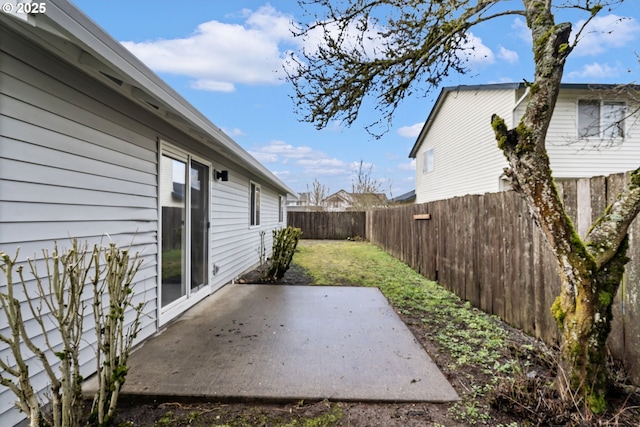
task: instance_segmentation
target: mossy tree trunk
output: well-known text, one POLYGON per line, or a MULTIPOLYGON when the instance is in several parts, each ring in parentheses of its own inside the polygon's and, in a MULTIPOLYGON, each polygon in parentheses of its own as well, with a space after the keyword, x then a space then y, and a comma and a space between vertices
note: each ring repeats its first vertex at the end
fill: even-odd
POLYGON ((602 217, 598 219, 584 239, 579 237, 571 220, 566 213, 553 180, 545 145, 547 131, 557 99, 566 58, 571 50, 569 39, 571 24, 555 24, 548 2, 537 0, 524 0, 528 25, 533 36, 533 51, 535 63, 535 80, 529 87, 529 99, 524 115, 515 129, 508 129, 502 118, 493 115, 492 122, 498 144, 511 166, 506 172, 514 189, 524 197, 535 221, 543 232, 555 255, 562 286, 561 293, 551 309, 562 331, 562 360, 558 383, 565 396, 577 399, 596 414, 605 410, 609 376, 606 367, 606 340, 609 334, 612 315, 611 306, 624 272, 624 266, 628 260, 626 256, 628 227, 640 210, 640 168, 633 173, 630 182, 602 217))

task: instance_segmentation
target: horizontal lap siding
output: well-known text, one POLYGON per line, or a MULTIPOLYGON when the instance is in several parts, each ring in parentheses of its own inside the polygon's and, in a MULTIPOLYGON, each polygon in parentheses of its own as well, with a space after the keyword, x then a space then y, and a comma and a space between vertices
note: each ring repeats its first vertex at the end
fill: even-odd
POLYGON ((469 194, 476 194, 499 190, 499 178, 506 164, 503 156, 497 146, 491 125, 491 116, 495 113, 506 119, 511 117, 515 94, 513 90, 463 90, 448 92, 416 156, 416 203, 419 203, 469 194), (434 148, 434 170, 429 173, 423 173, 424 151, 434 148))
POLYGON ((259 261, 259 251, 261 243, 260 232, 265 231, 264 242, 268 257, 272 252, 272 231, 286 225, 286 217, 284 223, 278 222, 278 202, 280 194, 269 186, 261 185, 261 223, 259 227, 249 227, 249 195, 250 179, 247 173, 238 169, 228 169, 229 175, 229 181, 214 181, 212 189, 212 240, 211 245, 214 268, 214 286, 220 286, 234 279, 242 273, 258 265, 259 261))
MULTIPOLYGON (((584 99, 600 99, 609 100, 615 97, 587 90, 568 90, 564 89, 559 95, 547 136, 547 147, 553 172, 556 178, 579 178, 620 173, 636 169, 640 159, 640 122, 638 113, 626 119, 626 135, 624 140, 608 141, 599 139, 577 140, 577 101, 584 99)), ((517 111, 522 113, 522 108, 517 111)))
MULTIPOLYGON (((0 249, 12 254, 20 247, 20 259, 35 258, 39 272, 44 272, 43 248, 52 249, 54 240, 59 241, 60 248, 69 248, 69 237, 76 237, 90 245, 114 243, 141 253, 144 264, 136 277, 134 301, 146 303, 140 340, 156 332, 157 261, 157 133, 151 126, 140 123, 136 117, 139 110, 146 118, 151 115, 114 94, 93 80, 0 29, 2 42, 0 78, 0 249)), ((80 356, 84 375, 95 372, 94 350, 95 336, 92 332, 92 313, 87 305, 85 335, 80 356)), ((0 392, 0 425, 12 425, 23 418, 10 404, 16 397, 3 388, 0 392)), ((43 337, 32 315, 27 313, 24 326, 42 343, 43 337)), ((42 389, 49 381, 32 358, 34 381, 42 389)), ((35 283, 27 273, 29 291, 34 291, 35 283)), ((0 356, 6 357, 6 349, 0 356)))

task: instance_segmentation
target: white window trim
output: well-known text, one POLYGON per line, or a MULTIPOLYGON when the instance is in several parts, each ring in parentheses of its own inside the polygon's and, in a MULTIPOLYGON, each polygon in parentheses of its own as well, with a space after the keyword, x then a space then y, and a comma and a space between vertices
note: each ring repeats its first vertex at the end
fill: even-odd
POLYGON ((257 228, 261 226, 262 202, 262 196, 261 185, 254 181, 250 181, 249 188, 249 228, 257 228), (258 201, 256 204, 254 197, 256 193, 259 194, 258 201))
POLYGON ((286 214, 286 196, 280 194, 279 199, 279 203, 278 222, 281 223, 281 224, 285 222, 286 214))
POLYGON ((576 103, 576 135, 578 139, 583 140, 595 139, 602 140, 616 140, 621 141, 625 139, 627 131, 626 111, 627 103, 623 100, 599 99, 579 98, 576 103), (598 115, 599 113, 598 121, 598 133, 591 135, 581 135, 580 118, 580 104, 584 102, 598 103, 599 108, 598 115), (603 120, 603 109, 605 105, 618 105, 622 106, 625 115, 621 121, 622 123, 621 136, 608 136, 604 134, 609 128, 603 120))
POLYGON ((432 147, 424 151, 423 156, 423 173, 425 174, 433 172, 435 167, 434 157, 434 148, 432 147))

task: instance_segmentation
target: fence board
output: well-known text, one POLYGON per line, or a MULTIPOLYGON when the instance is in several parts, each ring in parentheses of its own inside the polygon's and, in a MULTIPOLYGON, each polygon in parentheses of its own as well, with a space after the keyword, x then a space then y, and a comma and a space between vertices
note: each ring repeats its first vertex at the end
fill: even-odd
MULTIPOLYGON (((616 294, 612 308, 613 316, 613 320, 611 324, 611 331, 607 343, 613 357, 619 360, 623 360, 625 350, 624 327, 624 322, 622 310, 622 305, 624 301, 626 291, 624 284, 625 280, 623 280, 622 288, 616 294)), ((616 197, 624 187, 626 180, 624 174, 618 174, 607 177, 607 182, 606 186, 607 190, 606 199, 608 205, 614 202, 616 197)))
POLYGON ((536 326, 535 297, 533 286, 535 270, 533 263, 533 243, 531 237, 533 233, 533 222, 528 214, 526 214, 526 207, 520 198, 521 207, 519 217, 519 238, 523 245, 523 250, 521 255, 522 265, 521 275, 522 285, 522 300, 523 306, 518 310, 521 314, 521 324, 524 331, 531 335, 535 335, 536 326))
MULTIPOLYGON (((624 344, 625 342, 624 355, 624 364, 630 377, 634 379, 636 384, 640 383, 640 344, 640 300, 639 296, 640 290, 640 270, 638 262, 632 262, 627 263, 624 284, 624 290, 625 312, 623 318, 624 344)), ((632 260, 640 260, 640 219, 636 218, 632 224, 630 232, 630 243, 628 255, 632 260)))
POLYGON ((358 237, 365 238, 366 234, 366 212, 287 212, 287 224, 301 229, 303 233, 302 238, 307 239, 337 239, 339 240, 358 237))
POLYGON ((491 240, 491 251, 490 268, 493 303, 493 313, 502 318, 505 316, 504 291, 504 246, 503 231, 502 205, 501 194, 491 197, 491 215, 494 221, 490 238, 491 240))
POLYGON ((466 243, 465 250, 467 261, 467 265, 465 269, 465 277, 466 299, 477 308, 480 304, 481 284, 479 280, 480 267, 479 264, 479 251, 477 250, 479 238, 479 231, 482 226, 483 217, 480 214, 480 197, 476 195, 466 198, 467 204, 466 214, 468 219, 466 225, 466 243))

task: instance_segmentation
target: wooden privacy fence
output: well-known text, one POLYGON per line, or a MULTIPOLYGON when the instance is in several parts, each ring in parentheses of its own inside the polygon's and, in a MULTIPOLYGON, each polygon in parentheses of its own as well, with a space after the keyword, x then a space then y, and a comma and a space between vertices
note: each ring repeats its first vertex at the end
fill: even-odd
MULTIPOLYGON (((467 196, 415 205, 367 212, 366 238, 428 278, 434 280, 484 311, 498 316, 510 324, 548 343, 556 343, 558 338, 557 325, 550 312, 550 307, 561 290, 555 260, 542 235, 531 218, 524 202, 516 193, 510 191, 467 196)), ((629 262, 626 267, 627 273, 614 305, 614 320, 608 345, 614 358, 623 362, 635 384, 640 384, 640 308, 637 301, 640 288, 640 222, 637 218, 630 230, 629 262)), ((583 237, 586 233, 590 224, 603 213, 628 180, 628 173, 609 176, 558 183, 567 210, 583 237)))
POLYGON ((329 239, 340 240, 359 237, 364 239, 366 230, 365 224, 366 220, 366 212, 294 212, 287 212, 287 225, 299 228, 303 231, 302 238, 307 239, 329 239))

